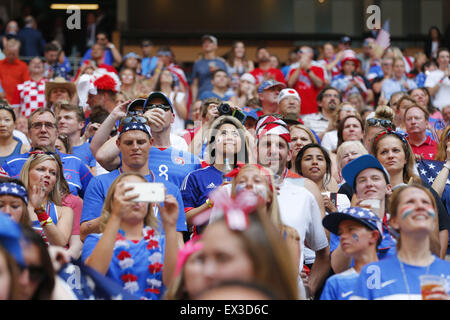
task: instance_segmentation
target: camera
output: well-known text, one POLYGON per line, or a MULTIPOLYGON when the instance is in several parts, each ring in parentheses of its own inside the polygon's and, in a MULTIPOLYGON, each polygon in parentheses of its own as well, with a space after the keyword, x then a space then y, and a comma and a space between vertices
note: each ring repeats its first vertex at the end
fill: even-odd
POLYGON ((229 104, 225 103, 221 103, 217 108, 218 111, 220 116, 225 115, 232 116, 239 120, 242 123, 244 123, 246 117, 244 113, 238 109, 236 108, 232 108, 229 104))

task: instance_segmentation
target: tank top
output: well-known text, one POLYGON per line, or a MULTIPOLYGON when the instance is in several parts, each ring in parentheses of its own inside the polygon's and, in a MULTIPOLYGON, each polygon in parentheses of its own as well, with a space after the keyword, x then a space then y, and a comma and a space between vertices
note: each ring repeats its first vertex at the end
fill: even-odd
POLYGON ((17 141, 17 144, 15 148, 12 153, 6 156, 0 156, 0 165, 7 159, 12 156, 16 155, 21 154, 21 150, 22 144, 23 144, 21 140, 15 137, 12 138, 16 141, 17 141))

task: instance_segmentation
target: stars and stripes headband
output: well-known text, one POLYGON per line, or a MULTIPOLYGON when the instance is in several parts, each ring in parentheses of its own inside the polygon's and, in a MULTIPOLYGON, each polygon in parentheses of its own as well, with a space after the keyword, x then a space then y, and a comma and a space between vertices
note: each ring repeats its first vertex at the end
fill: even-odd
POLYGON ((277 135, 283 138, 289 143, 291 142, 290 132, 289 131, 286 123, 282 120, 273 116, 269 115, 262 118, 257 122, 256 129, 256 133, 258 141, 263 136, 268 134, 272 134, 277 135))
POLYGON ((150 128, 148 125, 138 122, 130 122, 123 124, 123 126, 119 129, 120 133, 119 134, 119 138, 124 133, 131 130, 139 130, 144 132, 149 135, 150 139, 152 137, 150 128))
POLYGON ((0 195, 9 195, 19 197, 24 201, 27 206, 28 204, 28 197, 27 190, 22 186, 13 182, 3 182, 5 183, 0 183, 0 195))

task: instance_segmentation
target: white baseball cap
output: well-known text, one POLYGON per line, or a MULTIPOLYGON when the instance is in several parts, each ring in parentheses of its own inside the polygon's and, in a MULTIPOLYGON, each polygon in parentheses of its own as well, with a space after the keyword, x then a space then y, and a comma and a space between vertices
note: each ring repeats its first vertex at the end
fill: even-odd
POLYGON ((298 93, 295 89, 290 88, 286 88, 282 90, 281 90, 278 97, 278 104, 285 98, 291 96, 299 100, 300 104, 301 103, 301 99, 298 93))

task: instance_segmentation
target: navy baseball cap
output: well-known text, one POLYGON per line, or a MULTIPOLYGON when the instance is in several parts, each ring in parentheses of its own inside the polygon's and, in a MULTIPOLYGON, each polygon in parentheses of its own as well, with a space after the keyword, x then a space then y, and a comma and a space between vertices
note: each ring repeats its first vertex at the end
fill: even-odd
POLYGON ((173 107, 171 102, 169 98, 162 92, 158 91, 153 91, 155 92, 151 92, 145 101, 144 106, 144 108, 148 106, 151 100, 155 98, 161 98, 164 102, 163 104, 170 106, 170 107, 173 113, 173 107))
POLYGON ((281 86, 282 88, 286 88, 286 86, 284 83, 273 80, 267 80, 263 82, 262 82, 260 86, 258 88, 258 93, 262 93, 265 90, 275 86, 281 86))
POLYGON ((242 111, 246 116, 246 120, 249 117, 254 119, 257 120, 258 118, 258 116, 256 110, 248 107, 244 107, 243 109, 242 107, 242 111))
POLYGON ((22 233, 19 226, 16 222, 12 220, 8 214, 0 211, 0 243, 16 261, 20 266, 24 267, 25 263, 23 258, 21 244, 20 246, 20 241, 22 238, 22 233))
POLYGON ((345 209, 341 212, 337 212, 331 213, 325 216, 322 222, 323 225, 326 229, 335 234, 338 235, 338 231, 339 225, 342 221, 347 220, 353 220, 358 222, 369 228, 371 230, 375 230, 379 232, 378 245, 381 241, 383 236, 382 225, 382 221, 376 214, 365 208, 357 207, 350 207, 345 209))
POLYGON ((147 100, 142 98, 141 98, 134 99, 134 100, 128 104, 127 109, 127 115, 130 111, 133 112, 140 111, 140 113, 143 113, 143 108, 146 101, 147 100))
POLYGON ((374 168, 382 171, 385 177, 387 183, 390 183, 390 176, 386 169, 380 163, 377 158, 370 154, 366 154, 359 157, 349 162, 342 170, 342 174, 345 180, 354 190, 355 188, 355 181, 360 172, 366 169, 370 168, 374 168))

